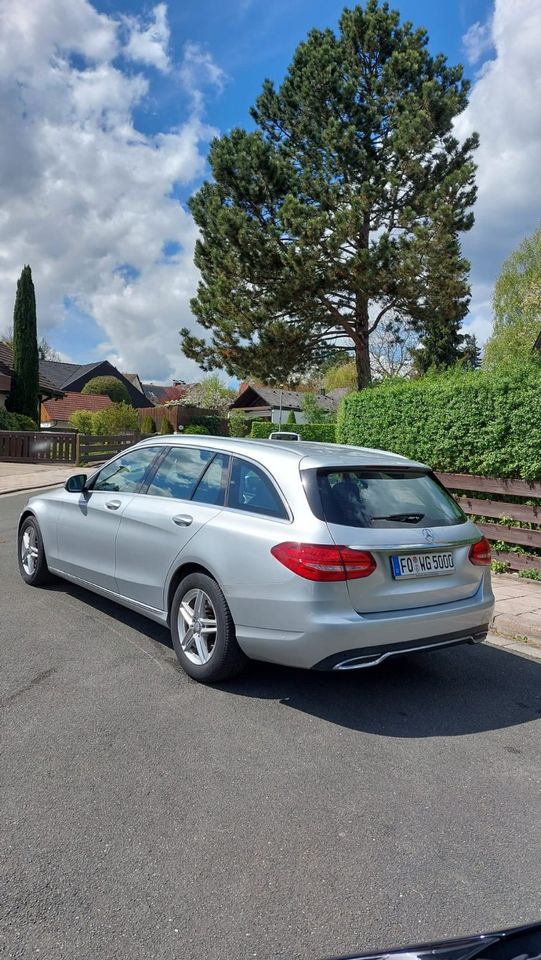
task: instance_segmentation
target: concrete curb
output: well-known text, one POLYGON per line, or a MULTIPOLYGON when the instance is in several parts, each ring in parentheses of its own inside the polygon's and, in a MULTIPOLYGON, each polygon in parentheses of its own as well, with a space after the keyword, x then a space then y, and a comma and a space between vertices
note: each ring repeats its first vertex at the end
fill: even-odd
POLYGON ((500 614, 496 613, 493 618, 490 629, 503 636, 513 638, 517 636, 525 637, 530 641, 541 643, 541 619, 527 614, 523 614, 519 616, 514 616, 502 613, 500 614))
POLYGON ((491 633, 485 642, 486 643, 500 649, 506 650, 508 652, 522 656, 535 661, 541 662, 541 646, 530 645, 528 641, 523 642, 515 641, 508 637, 495 635, 497 634, 491 633))
POLYGON ((0 497, 10 495, 28 492, 28 493, 43 489, 62 486, 62 481, 58 480, 48 483, 41 483, 37 486, 27 487, 16 487, 0 491, 0 497))

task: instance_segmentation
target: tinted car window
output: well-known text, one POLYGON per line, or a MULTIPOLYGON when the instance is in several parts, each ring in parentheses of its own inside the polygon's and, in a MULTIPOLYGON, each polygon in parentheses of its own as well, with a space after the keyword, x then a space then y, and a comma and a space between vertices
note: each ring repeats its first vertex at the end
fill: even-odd
POLYGON ((145 474, 159 452, 160 447, 145 447, 122 455, 112 463, 107 465, 101 470, 92 486, 92 491, 136 492, 144 480, 145 474))
POLYGON ((436 481, 431 475, 420 471, 380 470, 358 469, 335 470, 317 470, 317 485, 324 519, 328 522, 346 526, 379 528, 445 526, 465 522, 465 516, 453 499, 436 481))
POLYGON ((150 495, 189 500, 205 467, 213 456, 212 451, 198 448, 171 447, 160 464, 146 492, 150 495))
POLYGON ((258 467, 244 460, 234 458, 231 476, 227 505, 234 508, 285 519, 288 516, 280 497, 268 476, 258 467))
POLYGON ((203 475, 199 481, 192 497, 194 501, 223 506, 225 501, 230 458, 224 454, 217 454, 208 466, 203 475))

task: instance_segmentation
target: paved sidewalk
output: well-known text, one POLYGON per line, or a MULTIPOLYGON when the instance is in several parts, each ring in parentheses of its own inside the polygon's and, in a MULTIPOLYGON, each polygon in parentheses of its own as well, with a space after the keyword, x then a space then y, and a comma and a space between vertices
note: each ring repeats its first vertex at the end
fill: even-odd
POLYGON ((511 574, 493 574, 492 581, 496 602, 495 612, 491 627, 493 631, 512 640, 524 651, 525 646, 530 645, 541 650, 541 582, 530 581, 511 574))
POLYGON ((0 495, 10 493, 63 484, 68 476, 83 472, 91 472, 95 467, 89 468, 75 467, 69 464, 40 464, 12 463, 0 462, 0 495))

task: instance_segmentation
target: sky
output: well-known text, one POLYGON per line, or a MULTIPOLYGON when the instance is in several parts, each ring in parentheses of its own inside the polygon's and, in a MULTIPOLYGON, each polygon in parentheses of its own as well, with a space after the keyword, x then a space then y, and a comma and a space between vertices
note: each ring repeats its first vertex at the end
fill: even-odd
MULTIPOLYGON (((280 84, 297 45, 313 26, 336 28, 344 0, 171 0, 155 4, 121 0, 0 0, 0 335, 10 327, 17 279, 24 264, 31 264, 36 289, 39 331, 64 358, 81 363, 106 358, 126 372, 137 372, 143 380, 197 379, 201 371, 180 353, 179 328, 197 328, 189 304, 198 283, 192 255, 197 232, 186 201, 209 174, 206 157, 211 139, 238 126, 251 126, 249 110, 267 76, 280 84)), ((541 55, 541 0, 393 0, 404 18, 427 28, 432 53, 443 52, 451 63, 462 62, 472 85, 469 105, 455 123, 458 137, 477 129, 482 143, 476 154, 478 193, 474 229, 463 237, 463 249, 471 264, 472 300, 465 326, 483 342, 491 331, 491 290, 504 260, 541 220, 541 55)))

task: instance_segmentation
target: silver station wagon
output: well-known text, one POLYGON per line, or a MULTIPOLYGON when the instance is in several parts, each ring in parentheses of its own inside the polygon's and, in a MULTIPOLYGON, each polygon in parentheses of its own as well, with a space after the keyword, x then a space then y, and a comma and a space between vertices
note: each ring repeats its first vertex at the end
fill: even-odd
POLYGON ((352 670, 374 665, 399 654, 484 640, 494 605, 490 577, 490 546, 427 466, 380 450, 304 442, 172 436, 146 439, 111 460, 91 476, 73 475, 62 488, 31 497, 19 520, 19 568, 26 583, 39 585, 55 574, 103 595, 170 627, 175 651, 186 673, 203 682, 223 681, 239 672, 248 658, 318 670, 352 670))

